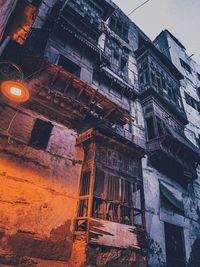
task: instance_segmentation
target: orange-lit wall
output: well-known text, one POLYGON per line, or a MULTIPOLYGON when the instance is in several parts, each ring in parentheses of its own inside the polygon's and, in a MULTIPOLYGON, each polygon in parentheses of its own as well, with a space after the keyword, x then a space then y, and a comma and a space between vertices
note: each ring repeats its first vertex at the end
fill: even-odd
MULTIPOLYGON (((11 107, 0 105, 0 179, 1 183, 0 192, 0 246, 4 252, 23 256, 30 256, 43 259, 69 261, 73 257, 72 253, 73 241, 72 243, 73 220, 76 213, 76 209, 81 165, 80 163, 74 165, 70 159, 83 160, 83 151, 79 148, 75 147, 76 133, 72 130, 52 122, 54 125, 46 151, 37 149, 27 145, 36 118, 46 119, 31 111, 17 112, 11 107)), ((80 263, 78 259, 78 267, 80 263)))

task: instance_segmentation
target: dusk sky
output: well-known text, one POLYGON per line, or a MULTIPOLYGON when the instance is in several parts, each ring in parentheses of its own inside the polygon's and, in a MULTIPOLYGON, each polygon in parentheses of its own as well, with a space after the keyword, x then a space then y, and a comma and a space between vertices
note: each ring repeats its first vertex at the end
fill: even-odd
MULTIPOLYGON (((164 29, 168 29, 172 34, 176 36, 179 40, 186 48, 189 55, 194 54, 193 59, 197 61, 200 65, 200 0, 151 0, 133 13, 130 17, 152 40, 164 29)), ((126 14, 130 13, 132 10, 144 2, 146 0, 112 0, 118 5, 119 5, 126 14)))

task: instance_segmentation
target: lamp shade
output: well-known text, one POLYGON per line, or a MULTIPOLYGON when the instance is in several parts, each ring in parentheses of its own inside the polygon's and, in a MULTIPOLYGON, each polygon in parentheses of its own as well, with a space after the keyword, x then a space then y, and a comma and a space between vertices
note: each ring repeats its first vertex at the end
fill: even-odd
POLYGON ((4 81, 1 85, 1 90, 4 96, 10 100, 14 102, 18 102, 19 103, 27 101, 30 97, 29 91, 28 90, 23 84, 19 82, 13 81, 9 80, 11 81, 4 81))

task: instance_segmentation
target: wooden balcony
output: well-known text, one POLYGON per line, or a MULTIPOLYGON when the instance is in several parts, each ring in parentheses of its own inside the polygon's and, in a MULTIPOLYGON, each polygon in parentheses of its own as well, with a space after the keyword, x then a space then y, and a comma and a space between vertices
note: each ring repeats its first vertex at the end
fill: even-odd
POLYGON ((76 144, 78 145, 82 143, 95 136, 100 136, 103 138, 110 138, 112 142, 118 142, 127 147, 127 149, 132 149, 136 150, 141 157, 144 156, 145 152, 145 145, 142 139, 138 136, 136 136, 132 134, 126 130, 121 127, 118 126, 112 127, 105 122, 103 125, 101 123, 97 126, 86 131, 79 135, 77 138, 76 144))
POLYGON ((61 19, 65 21, 67 20, 73 25, 82 30, 88 37, 92 37, 97 40, 97 39, 103 32, 103 26, 102 21, 107 19, 110 16, 114 9, 114 7, 109 3, 106 0, 102 1, 97 0, 93 1, 69 0, 70 1, 65 1, 64 5, 62 7, 60 12, 59 13, 59 19, 61 19))
POLYGON ((31 92, 31 99, 25 105, 32 109, 36 109, 40 112, 47 114, 53 118, 62 122, 63 124, 71 122, 75 128, 83 126, 87 129, 100 123, 106 123, 110 125, 117 124, 122 126, 133 121, 134 120, 129 111, 117 105, 111 100, 75 76, 63 69, 55 65, 46 62, 41 67, 34 75, 30 77, 28 85, 31 92))
POLYGON ((140 98, 143 100, 150 96, 153 96, 160 101, 163 105, 165 107, 170 110, 173 115, 185 125, 189 123, 188 122, 186 114, 184 110, 184 109, 179 108, 177 104, 173 101, 169 99, 168 95, 167 95, 159 88, 152 83, 150 83, 142 87, 140 86, 141 91, 140 94, 140 98))
POLYGON ((176 136, 166 135, 156 138, 147 142, 146 146, 149 158, 151 164, 155 167, 161 172, 177 179, 181 182, 186 183, 193 180, 197 178, 197 173, 196 169, 198 164, 200 160, 200 153, 198 149, 185 137, 180 136, 179 137, 177 133, 176 136))

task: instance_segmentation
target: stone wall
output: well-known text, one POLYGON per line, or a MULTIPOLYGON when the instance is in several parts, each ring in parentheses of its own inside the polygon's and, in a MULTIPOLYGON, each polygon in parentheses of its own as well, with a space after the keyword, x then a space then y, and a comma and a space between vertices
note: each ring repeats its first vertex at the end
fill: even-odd
MULTIPOLYGON (((18 255, 15 257, 22 257, 26 256, 44 259, 65 261, 69 261, 72 256, 73 242, 72 236, 73 226, 73 220, 75 216, 81 168, 81 162, 83 159, 83 152, 81 148, 75 147, 76 136, 76 132, 54 122, 52 122, 53 128, 46 151, 28 145, 32 129, 36 118, 44 120, 48 119, 36 113, 21 109, 17 110, 12 107, 1 103, 0 126, 0 152, 1 156, 0 169, 1 188, 0 201, 0 209, 1 217, 0 221, 1 243, 1 249, 6 252, 0 258, 0 263, 12 263, 12 257, 8 258, 9 254, 18 255)), ((13 261, 17 260, 13 257, 13 261)))

